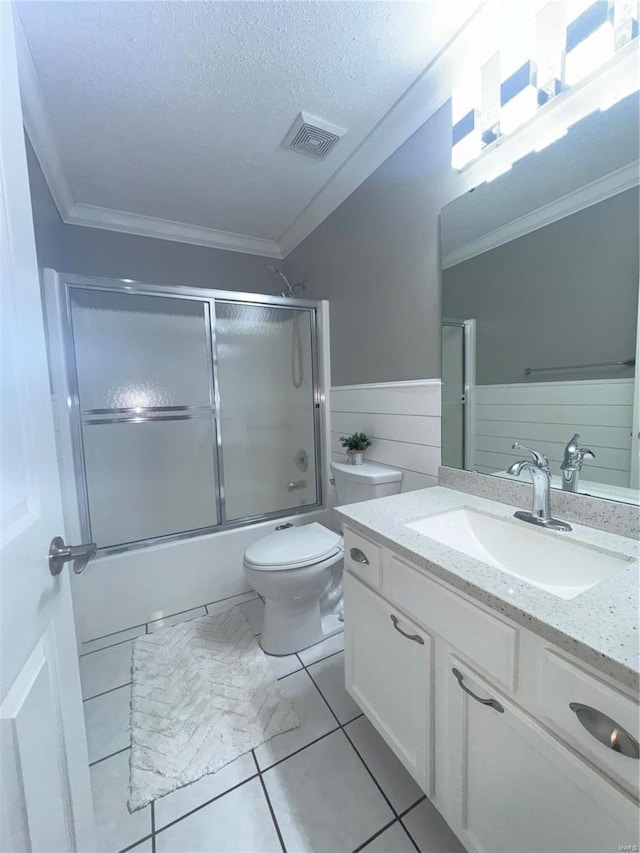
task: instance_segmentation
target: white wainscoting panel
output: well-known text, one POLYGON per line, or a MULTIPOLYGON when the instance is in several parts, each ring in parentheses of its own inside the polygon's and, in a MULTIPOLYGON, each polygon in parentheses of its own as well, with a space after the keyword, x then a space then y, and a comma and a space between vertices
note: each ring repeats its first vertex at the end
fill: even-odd
POLYGON ((633 379, 594 380, 475 386, 475 450, 473 468, 481 473, 491 473, 505 469, 516 459, 512 446, 514 440, 533 446, 549 457, 553 474, 559 474, 565 446, 575 431, 579 433, 581 444, 592 449, 597 459, 586 462, 581 475, 588 480, 629 487, 631 460, 633 395, 633 379))
POLYGON ((419 381, 332 387, 330 395, 331 417, 331 458, 335 461, 346 461, 346 456, 339 442, 340 436, 356 432, 366 432, 374 442, 365 455, 369 461, 403 469, 402 492, 437 485, 440 460, 441 383, 438 378, 419 381))

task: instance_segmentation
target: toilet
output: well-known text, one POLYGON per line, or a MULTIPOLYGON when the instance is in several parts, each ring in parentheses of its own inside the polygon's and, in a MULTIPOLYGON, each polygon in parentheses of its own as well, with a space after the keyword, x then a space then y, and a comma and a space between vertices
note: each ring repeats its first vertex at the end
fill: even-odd
MULTIPOLYGON (((294 653, 314 644, 342 630, 342 593, 343 537, 318 522, 298 526, 287 524, 253 543, 246 549, 243 564, 246 578, 252 588, 264 598, 265 605, 261 644, 266 653, 280 656, 294 653)), ((401 490, 402 471, 371 463, 356 465, 330 463, 339 505, 363 501, 395 494, 401 490)))

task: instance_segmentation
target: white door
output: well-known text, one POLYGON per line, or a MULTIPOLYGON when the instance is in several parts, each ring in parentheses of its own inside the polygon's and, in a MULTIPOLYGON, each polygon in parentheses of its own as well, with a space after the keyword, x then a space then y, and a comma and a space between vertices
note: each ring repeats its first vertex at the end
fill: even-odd
POLYGON ((619 850, 638 850, 637 806, 629 797, 607 781, 522 711, 512 704, 452 655, 448 665, 449 703, 446 725, 449 732, 444 746, 451 775, 450 789, 453 800, 448 814, 453 828, 471 853, 542 853, 552 851, 567 853, 600 853, 619 850), (483 704, 493 699, 494 705, 483 704))
POLYGON ((345 663, 346 685, 349 692, 426 793, 432 794, 433 783, 431 746, 432 728, 431 640, 429 635, 350 574, 344 574, 345 631, 345 663))
POLYGON ((48 552, 51 539, 64 533, 38 277, 20 105, 13 25, 13 4, 0 1, 0 285, 1 289, 0 410, 0 773, 0 850, 6 853, 17 851, 89 851, 95 848, 90 783, 70 589, 68 564, 56 578, 49 571, 48 552))

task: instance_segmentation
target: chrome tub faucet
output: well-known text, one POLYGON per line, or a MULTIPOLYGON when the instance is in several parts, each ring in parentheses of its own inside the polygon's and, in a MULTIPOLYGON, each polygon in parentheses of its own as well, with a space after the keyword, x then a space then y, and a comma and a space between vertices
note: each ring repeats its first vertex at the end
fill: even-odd
POLYGON ((541 453, 521 445, 517 441, 512 445, 513 449, 521 449, 531 454, 532 459, 525 459, 515 462, 507 469, 507 473, 518 476, 524 471, 528 471, 532 479, 533 491, 532 508, 531 512, 523 511, 518 511, 513 514, 518 519, 553 530, 562 531, 571 531, 571 526, 566 522, 552 518, 550 507, 550 496, 551 476, 548 459, 541 453))
POLYGON ((562 489, 567 491, 574 492, 578 492, 578 486, 579 476, 584 460, 588 460, 595 459, 595 454, 588 448, 581 448, 579 445, 580 434, 575 433, 566 446, 564 452, 564 459, 561 465, 562 477, 562 489))

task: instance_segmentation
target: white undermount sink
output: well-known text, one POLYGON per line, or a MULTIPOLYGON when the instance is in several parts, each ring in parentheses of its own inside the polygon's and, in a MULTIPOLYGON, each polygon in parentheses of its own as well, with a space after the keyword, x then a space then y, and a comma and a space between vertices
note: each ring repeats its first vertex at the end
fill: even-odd
POLYGON ((503 519, 466 508, 461 508, 433 515, 405 524, 410 529, 564 599, 571 599, 620 571, 633 562, 632 558, 598 550, 570 539, 562 539, 563 534, 549 533, 524 523, 503 519))

